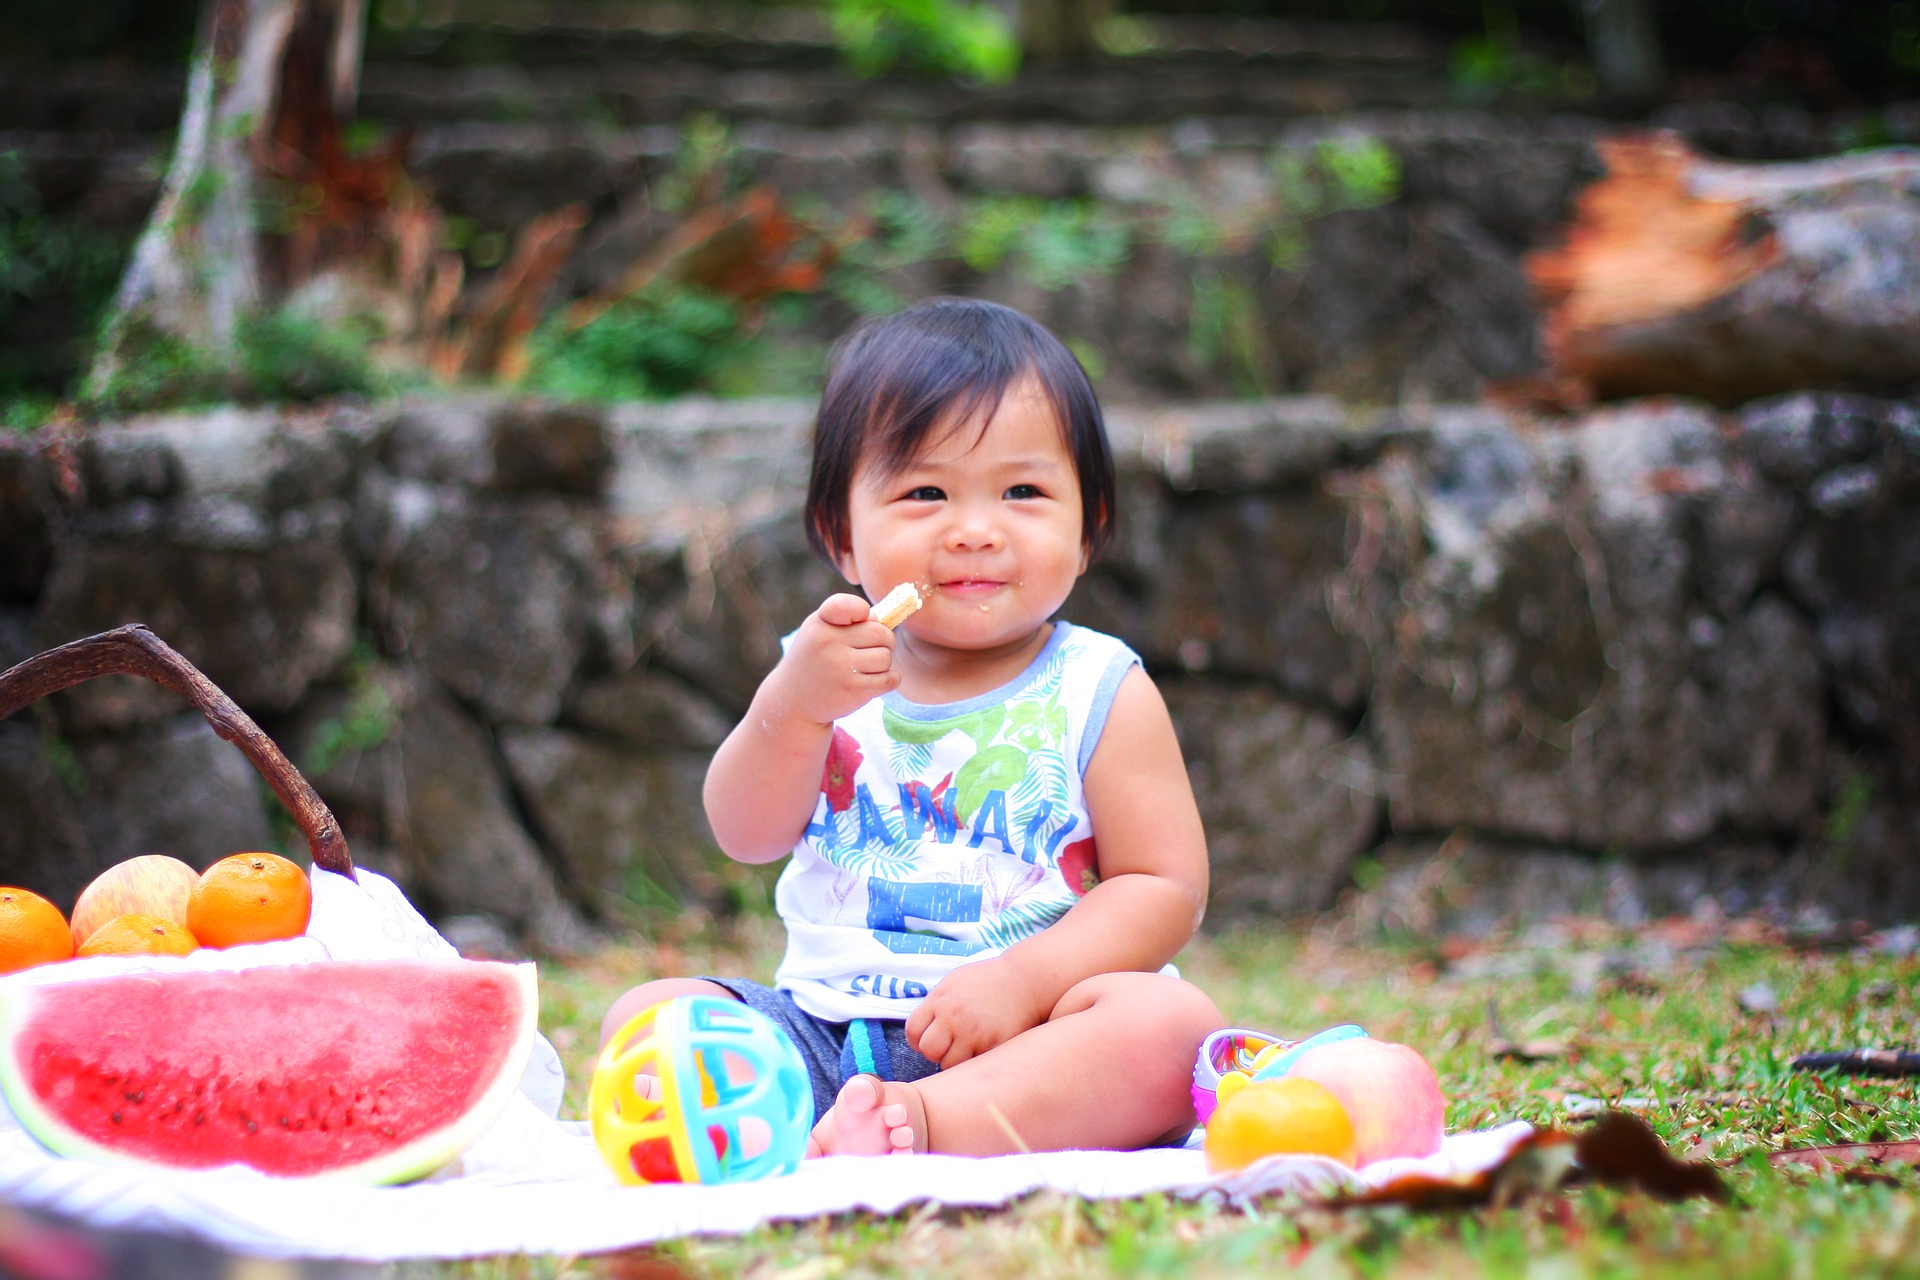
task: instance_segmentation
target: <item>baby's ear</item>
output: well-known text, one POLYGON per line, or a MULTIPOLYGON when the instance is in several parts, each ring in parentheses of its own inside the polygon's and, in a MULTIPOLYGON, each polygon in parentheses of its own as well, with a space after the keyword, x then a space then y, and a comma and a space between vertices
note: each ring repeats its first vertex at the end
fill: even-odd
POLYGON ((860 582, 855 561, 850 546, 844 546, 835 556, 834 567, 851 586, 859 588, 860 582))

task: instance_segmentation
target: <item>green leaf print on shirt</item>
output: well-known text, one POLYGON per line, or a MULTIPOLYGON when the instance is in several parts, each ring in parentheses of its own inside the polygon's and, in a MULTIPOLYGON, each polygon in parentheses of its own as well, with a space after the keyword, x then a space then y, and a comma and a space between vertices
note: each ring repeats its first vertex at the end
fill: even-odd
POLYGON ((906 717, 890 707, 883 707, 883 721, 886 734, 896 742, 913 744, 930 745, 956 731, 966 733, 978 747, 985 747, 996 736, 1006 715, 1005 704, 995 704, 968 714, 937 720, 923 720, 906 717))
POLYGON ((981 750, 962 765, 955 778, 957 796, 956 813, 962 827, 970 824, 976 812, 994 790, 1009 791, 1025 776, 1028 766, 1028 753, 1011 744, 1003 743, 981 750))
POLYGON ((1029 751, 1036 751, 1044 747, 1063 747, 1067 734, 1067 714, 1059 699, 1058 687, 1044 702, 1037 699, 1016 701, 1011 706, 1006 725, 1006 738, 1029 751))

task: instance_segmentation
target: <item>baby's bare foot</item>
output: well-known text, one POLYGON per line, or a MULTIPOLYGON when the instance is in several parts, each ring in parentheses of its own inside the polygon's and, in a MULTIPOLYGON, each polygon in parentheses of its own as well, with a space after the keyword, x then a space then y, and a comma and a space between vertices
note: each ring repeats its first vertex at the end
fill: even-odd
POLYGON ((835 1103, 813 1128, 806 1156, 906 1154, 926 1149, 926 1124, 924 1106, 916 1088, 910 1084, 882 1081, 873 1075, 863 1074, 850 1078, 837 1095, 835 1103))

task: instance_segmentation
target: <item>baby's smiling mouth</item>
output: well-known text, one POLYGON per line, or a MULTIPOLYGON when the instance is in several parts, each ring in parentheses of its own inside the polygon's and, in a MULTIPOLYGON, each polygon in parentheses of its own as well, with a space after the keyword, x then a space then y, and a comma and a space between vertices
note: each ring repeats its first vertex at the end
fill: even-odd
POLYGON ((995 590, 1005 585, 1005 580, 976 577, 964 577, 942 580, 937 584, 940 591, 959 593, 975 593, 995 590))

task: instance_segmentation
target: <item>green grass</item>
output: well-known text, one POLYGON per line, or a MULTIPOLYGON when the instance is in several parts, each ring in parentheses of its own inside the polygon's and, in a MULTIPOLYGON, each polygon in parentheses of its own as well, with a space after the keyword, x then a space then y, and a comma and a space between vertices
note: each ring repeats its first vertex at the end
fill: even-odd
MULTIPOLYGON (((1245 931, 1197 941, 1180 962, 1238 1024, 1301 1033, 1347 1019, 1427 1053, 1449 1094, 1448 1127, 1477 1127, 1513 1118, 1577 1128, 1566 1103, 1572 1094, 1632 1106, 1678 1156, 1722 1164, 1733 1194, 1730 1204, 1663 1204, 1641 1193, 1581 1186, 1494 1210, 1324 1209, 1276 1202, 1245 1211, 1153 1197, 1127 1202, 1090 1202, 1046 1193, 991 1212, 922 1209, 883 1219, 861 1214, 596 1258, 495 1258, 406 1273, 473 1280, 684 1275, 784 1280, 893 1275, 974 1277, 1287 1275, 1305 1277, 1920 1276, 1920 1172, 1898 1164, 1865 1176, 1769 1169, 1764 1154, 1787 1146, 1920 1137, 1915 1081, 1815 1078, 1788 1069, 1800 1052, 1913 1042, 1920 960, 1860 948, 1808 949, 1753 926, 1663 926, 1633 934, 1571 922, 1488 946, 1353 938, 1340 929, 1245 931), (1501 1038, 1564 1055, 1531 1063, 1493 1055, 1501 1038)), ((602 1009, 628 984, 664 974, 713 971, 768 977, 781 945, 777 926, 757 917, 727 928, 669 928, 644 943, 609 949, 567 969, 543 965, 543 1022, 573 1082, 562 1114, 577 1116, 602 1009)))

